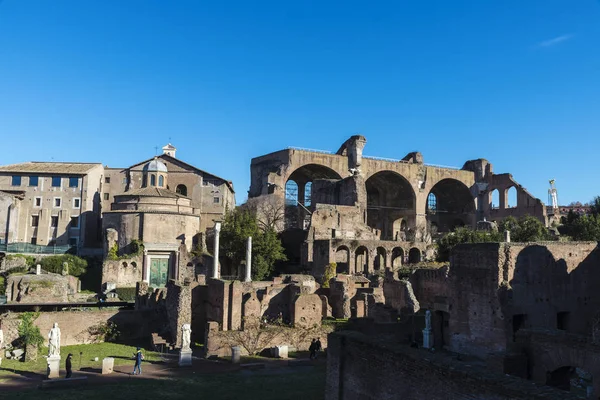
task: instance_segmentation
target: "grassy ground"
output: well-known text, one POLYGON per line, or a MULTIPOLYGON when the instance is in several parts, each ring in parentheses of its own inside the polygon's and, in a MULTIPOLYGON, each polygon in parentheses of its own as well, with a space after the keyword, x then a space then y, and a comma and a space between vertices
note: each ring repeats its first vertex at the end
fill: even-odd
MULTIPOLYGON (((133 364, 133 355, 136 351, 135 347, 111 343, 99 343, 95 344, 68 346, 61 347, 61 369, 63 369, 66 357, 69 353, 73 353, 73 370, 79 369, 80 365, 79 361, 81 351, 81 368, 101 369, 103 357, 115 357, 115 365, 133 364), (98 361, 93 360, 97 357, 98 361)), ((47 367, 45 358, 41 356, 47 354, 47 348, 43 348, 36 362, 22 362, 3 358, 0 370, 0 380, 5 379, 15 372, 18 373, 26 372, 37 373, 45 372, 47 367)), ((147 362, 159 361, 159 354, 143 350, 143 354, 147 362)))
MULTIPOLYGON (((214 400, 245 399, 277 400, 286 399, 319 400, 324 399, 325 375, 325 365, 315 367, 279 369, 274 371, 266 370, 255 372, 243 371, 234 373, 203 375, 193 378, 147 380, 142 378, 133 378, 127 381, 113 382, 108 381, 100 386, 91 386, 74 389, 63 390, 43 391, 43 400, 70 400, 80 398, 88 400, 104 400, 108 398, 112 400, 145 398, 175 399, 184 398, 208 398, 214 400)), ((34 389, 10 393, 10 398, 22 400, 39 399, 41 395, 39 390, 34 389)))

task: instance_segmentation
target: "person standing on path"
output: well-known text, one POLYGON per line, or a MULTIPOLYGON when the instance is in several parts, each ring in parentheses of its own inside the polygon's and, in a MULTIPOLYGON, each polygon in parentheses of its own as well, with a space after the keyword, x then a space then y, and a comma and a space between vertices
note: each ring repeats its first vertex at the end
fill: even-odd
POLYGON ((318 351, 319 353, 322 349, 322 345, 320 339, 321 338, 317 338, 315 344, 315 354, 314 358, 316 359, 318 355, 318 351))
POLYGON ((143 359, 144 361, 144 357, 140 348, 141 347, 137 347, 137 351, 135 355, 134 354, 135 360, 135 364, 134 366, 133 375, 136 375, 136 370, 138 371, 137 375, 141 375, 142 372, 141 367, 141 363, 143 359))
POLYGON ((316 358, 316 349, 317 347, 316 340, 313 338, 309 347, 310 354, 310 358, 311 360, 315 358, 316 358))
POLYGON ((66 379, 67 379, 71 378, 72 374, 72 356, 73 356, 70 352, 67 357, 65 365, 66 369, 66 379))

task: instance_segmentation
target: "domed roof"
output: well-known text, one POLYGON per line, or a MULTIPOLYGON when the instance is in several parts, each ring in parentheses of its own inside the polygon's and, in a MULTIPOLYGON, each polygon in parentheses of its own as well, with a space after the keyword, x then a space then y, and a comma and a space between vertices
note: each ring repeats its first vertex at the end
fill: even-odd
POLYGON ((153 160, 144 165, 143 170, 145 172, 167 172, 167 168, 165 164, 156 157, 153 160))

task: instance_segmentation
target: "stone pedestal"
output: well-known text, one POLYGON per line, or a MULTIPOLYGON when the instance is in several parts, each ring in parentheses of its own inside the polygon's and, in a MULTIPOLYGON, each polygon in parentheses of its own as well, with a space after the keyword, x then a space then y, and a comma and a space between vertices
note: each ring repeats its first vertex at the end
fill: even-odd
POLYGON ((59 378, 60 365, 61 357, 59 356, 49 356, 47 359, 47 377, 48 379, 59 378))
POLYGON ((421 332, 423 332, 423 348, 429 349, 433 347, 434 343, 433 333, 432 333, 431 329, 425 329, 421 332))
POLYGON ((192 351, 191 349, 189 350, 181 350, 179 356, 179 360, 178 365, 181 367, 192 366, 192 351))
POLYGON ((233 364, 237 364, 240 363, 241 353, 241 347, 237 346, 233 346, 231 349, 232 351, 232 358, 231 360, 233 364))
POLYGON ((114 358, 110 357, 107 357, 103 359, 102 366, 102 374, 110 374, 113 372, 114 366, 114 358))
POLYGON ((274 348, 275 352, 275 356, 276 358, 287 359, 288 357, 288 346, 286 345, 282 345, 284 346, 277 346, 274 348))

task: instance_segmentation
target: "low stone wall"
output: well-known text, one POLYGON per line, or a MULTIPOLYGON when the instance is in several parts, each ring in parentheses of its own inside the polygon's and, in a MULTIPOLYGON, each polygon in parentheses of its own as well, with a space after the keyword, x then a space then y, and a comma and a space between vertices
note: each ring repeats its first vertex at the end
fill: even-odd
MULTIPOLYGON (((108 310, 104 311, 73 311, 51 312, 41 312, 34 324, 39 328, 44 339, 56 321, 61 331, 61 345, 75 345, 92 343, 94 338, 89 333, 89 328, 110 321, 117 325, 117 329, 129 338, 144 338, 149 336, 149 329, 146 325, 146 321, 151 320, 143 312, 135 311, 108 310)), ((10 343, 18 338, 19 313, 11 313, 2 317, 1 324, 5 339, 5 343, 10 343)))
POLYGON ((79 285, 77 278, 69 275, 63 276, 58 274, 48 273, 44 273, 39 275, 32 274, 20 275, 10 275, 7 280, 6 291, 7 298, 9 302, 29 303, 60 303, 69 301, 69 296, 77 293, 79 285))
POLYGON ((580 398, 570 393, 552 388, 539 386, 529 381, 491 372, 470 363, 457 361, 443 353, 433 354, 423 350, 413 349, 406 345, 393 345, 353 332, 341 332, 329 335, 328 342, 326 393, 325 400, 384 400, 401 399, 405 400, 438 399, 468 400, 475 399, 498 400, 542 399, 551 400, 569 400, 580 398))

